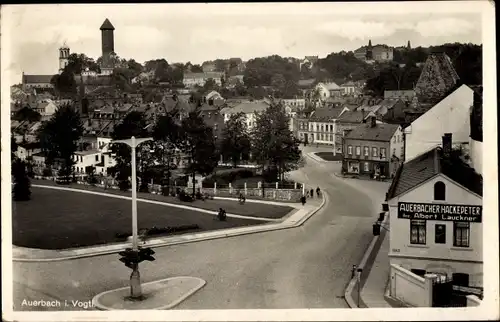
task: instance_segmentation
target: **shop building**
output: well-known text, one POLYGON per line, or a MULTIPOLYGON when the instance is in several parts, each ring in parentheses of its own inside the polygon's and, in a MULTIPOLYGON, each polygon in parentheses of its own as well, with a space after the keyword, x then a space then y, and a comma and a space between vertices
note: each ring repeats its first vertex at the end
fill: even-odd
MULTIPOLYGON (((389 259, 391 266, 399 267, 422 277, 432 275, 450 281, 454 288, 457 286, 481 290, 483 283, 483 254, 482 203, 483 185, 482 176, 478 173, 462 159, 461 150, 452 150, 452 139, 449 133, 443 137, 442 147, 436 147, 418 156, 404 164, 398 170, 387 195, 387 201, 390 217, 390 244, 389 259)), ((396 288, 394 277, 391 277, 391 290, 396 288)))

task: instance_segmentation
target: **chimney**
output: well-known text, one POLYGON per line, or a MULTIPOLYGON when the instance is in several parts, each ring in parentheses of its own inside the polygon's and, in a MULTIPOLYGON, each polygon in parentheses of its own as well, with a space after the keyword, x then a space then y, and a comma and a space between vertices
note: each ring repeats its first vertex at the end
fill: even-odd
POLYGON ((445 157, 449 157, 451 153, 452 147, 452 133, 445 133, 443 137, 442 138, 442 144, 443 154, 445 157))
POLYGON ((370 127, 374 128, 375 126, 376 128, 376 118, 375 116, 371 116, 370 119, 371 120, 370 127))

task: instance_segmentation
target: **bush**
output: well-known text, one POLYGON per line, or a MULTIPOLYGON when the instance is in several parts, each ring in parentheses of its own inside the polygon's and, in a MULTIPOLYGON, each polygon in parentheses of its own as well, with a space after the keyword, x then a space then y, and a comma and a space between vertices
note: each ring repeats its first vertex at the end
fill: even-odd
POLYGON ((52 176, 52 169, 50 167, 46 167, 45 169, 44 167, 42 174, 44 177, 48 177, 52 176))
POLYGON ((185 202, 192 202, 194 201, 191 195, 187 194, 184 190, 181 190, 179 194, 179 200, 185 202))
MULTIPOLYGON (((166 234, 176 233, 185 231, 201 229, 200 228, 197 224, 191 224, 189 225, 185 225, 170 227, 157 227, 155 226, 149 229, 147 229, 147 236, 152 236, 166 234)), ((122 233, 117 233, 115 234, 115 238, 121 240, 125 240, 130 236, 133 234, 130 232, 120 232, 122 233)))
POLYGON ((226 171, 222 173, 209 176, 203 180, 203 185, 206 187, 213 187, 215 182, 219 185, 226 185, 232 183, 238 179, 245 179, 253 177, 256 173, 252 170, 248 169, 235 169, 230 171, 226 171))
POLYGON ((267 168, 263 170, 262 175, 263 178, 265 182, 269 183, 276 182, 278 179, 278 169, 276 168, 267 168))

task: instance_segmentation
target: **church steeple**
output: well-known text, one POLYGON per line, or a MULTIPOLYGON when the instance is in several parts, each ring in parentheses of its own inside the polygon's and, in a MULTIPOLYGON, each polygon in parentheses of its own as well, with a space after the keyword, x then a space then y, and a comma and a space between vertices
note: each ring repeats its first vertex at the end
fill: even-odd
POLYGON ((369 48, 372 48, 372 45, 371 40, 370 38, 368 45, 369 48))
POLYGON ((409 40, 408 39, 407 48, 407 49, 411 49, 411 45, 409 40))
POLYGON ((367 49, 366 50, 366 60, 372 60, 373 58, 373 50, 371 40, 370 38, 367 49))

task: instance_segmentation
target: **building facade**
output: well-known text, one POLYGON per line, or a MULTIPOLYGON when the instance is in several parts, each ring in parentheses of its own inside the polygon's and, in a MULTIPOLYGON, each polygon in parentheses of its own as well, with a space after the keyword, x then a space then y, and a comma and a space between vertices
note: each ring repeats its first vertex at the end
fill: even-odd
POLYGON ((324 83, 318 83, 315 88, 320 94, 321 100, 325 100, 330 97, 338 97, 342 96, 343 90, 340 86, 333 82, 328 82, 324 83))
POLYGON ((335 135, 337 132, 337 124, 335 121, 344 113, 348 111, 348 109, 340 107, 326 107, 324 108, 317 108, 311 115, 308 122, 309 128, 308 134, 309 134, 308 142, 311 143, 325 144, 335 146, 335 135))
POLYGON ((394 176, 399 166, 402 162, 404 154, 404 149, 403 134, 400 125, 378 123, 375 117, 371 116, 368 124, 363 124, 358 126, 345 135, 343 147, 344 146, 342 166, 343 173, 347 174, 364 175, 374 177, 384 177, 388 178, 394 176))
POLYGON ((441 144, 440 137, 442 133, 453 133, 454 144, 468 144, 470 131, 470 116, 471 108, 474 103, 474 91, 466 85, 463 85, 457 89, 438 103, 425 113, 413 121, 409 126, 405 128, 406 146, 405 151, 406 161, 410 160, 428 150, 441 144))
POLYGON ((390 247, 389 258, 390 264, 402 267, 417 275, 434 274, 443 278, 452 280, 453 285, 466 287, 481 288, 483 284, 482 187, 482 177, 453 154, 451 146, 451 138, 447 137, 448 143, 443 142, 444 148, 437 147, 404 164, 398 172, 387 195, 390 217, 390 247))
POLYGON ((185 73, 183 79, 183 83, 186 87, 191 88, 197 86, 204 86, 204 85, 209 79, 213 79, 215 83, 220 87, 222 83, 221 79, 224 75, 224 73, 222 72, 205 72, 203 73, 185 73))
POLYGON ((231 115, 239 113, 244 113, 245 117, 245 121, 248 131, 251 131, 256 125, 256 113, 260 113, 265 111, 269 106, 268 104, 262 101, 255 101, 251 102, 242 102, 232 107, 226 107, 222 108, 220 112, 224 119, 224 124, 230 119, 231 115))

